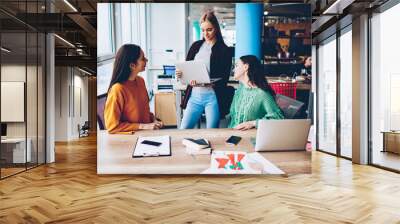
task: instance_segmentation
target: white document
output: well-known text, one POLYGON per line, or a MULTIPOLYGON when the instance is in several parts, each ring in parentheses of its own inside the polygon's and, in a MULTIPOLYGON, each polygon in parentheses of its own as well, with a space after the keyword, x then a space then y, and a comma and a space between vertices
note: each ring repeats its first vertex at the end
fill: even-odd
POLYGON ((264 174, 285 174, 285 172, 284 172, 272 163, 263 157, 260 153, 256 152, 252 152, 254 153, 249 153, 247 154, 249 163, 256 163, 262 165, 264 174))
POLYGON ((205 63, 202 61, 186 61, 184 62, 176 63, 176 68, 182 71, 181 83, 185 84, 189 84, 191 80, 195 80, 199 84, 207 84, 211 82, 210 80, 209 73, 207 70, 205 63))
POLYGON ((137 157, 156 156, 170 156, 171 154, 170 140, 170 136, 150 136, 146 137, 138 137, 133 153, 133 157, 137 157), (141 143, 146 140, 154 142, 158 142, 162 144, 158 146, 157 146, 145 144, 141 143))

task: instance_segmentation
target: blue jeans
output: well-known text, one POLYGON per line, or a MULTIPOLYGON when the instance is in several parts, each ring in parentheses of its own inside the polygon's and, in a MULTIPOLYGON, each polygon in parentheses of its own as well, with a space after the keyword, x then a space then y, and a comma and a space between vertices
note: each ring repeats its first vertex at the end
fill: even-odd
POLYGON ((199 120, 203 112, 205 111, 206 119, 206 128, 218 128, 219 124, 220 113, 219 111, 218 102, 214 91, 198 92, 193 91, 190 97, 183 115, 183 118, 181 124, 180 129, 190 129, 194 128, 196 124, 199 120))

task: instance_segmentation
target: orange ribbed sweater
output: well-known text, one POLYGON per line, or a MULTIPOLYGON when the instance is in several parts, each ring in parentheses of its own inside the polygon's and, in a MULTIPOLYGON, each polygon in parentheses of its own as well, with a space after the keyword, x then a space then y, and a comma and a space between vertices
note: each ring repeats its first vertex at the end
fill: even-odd
POLYGON ((117 83, 112 86, 108 93, 104 113, 105 125, 109 133, 128 132, 138 130, 140 123, 151 123, 153 115, 150 112, 148 95, 143 78, 138 76, 135 80, 129 80, 122 83, 117 83))

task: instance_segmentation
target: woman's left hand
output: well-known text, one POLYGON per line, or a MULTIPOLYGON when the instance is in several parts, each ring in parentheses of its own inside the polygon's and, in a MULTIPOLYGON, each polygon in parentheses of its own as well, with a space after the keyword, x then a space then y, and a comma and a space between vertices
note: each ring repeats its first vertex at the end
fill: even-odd
POLYGON ((255 125, 256 121, 247 121, 249 122, 244 122, 240 124, 233 128, 237 130, 243 130, 241 131, 248 130, 254 128, 256 124, 255 125))
POLYGON ((164 126, 163 122, 161 120, 157 119, 155 121, 156 125, 160 128, 163 128, 164 126))

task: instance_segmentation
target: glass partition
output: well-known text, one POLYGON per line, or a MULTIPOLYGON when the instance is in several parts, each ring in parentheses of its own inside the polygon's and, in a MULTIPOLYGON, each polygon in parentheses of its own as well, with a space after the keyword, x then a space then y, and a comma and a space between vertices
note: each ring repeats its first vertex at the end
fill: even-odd
POLYGON ((1 144, 2 170, 2 178, 26 170, 26 162, 31 162, 31 152, 26 140, 26 92, 27 62, 27 50, 26 46, 27 36, 25 32, 15 32, 5 33, 3 32, 1 36, 2 55, 1 62, 1 122, 4 128, 3 129, 1 144), (28 145, 28 151, 26 149, 28 145))
POLYGON ((45 34, 21 20, 27 16, 26 12, 31 13, 40 13, 44 11, 44 1, 36 1, 32 2, 22 1, 1 1, 0 7, 4 6, 13 7, 17 13, 15 17, 11 15, 0 12, 1 27, 0 32, 0 42, 1 50, 0 65, 1 97, 0 101, 1 119, 0 169, 0 179, 12 175, 27 170, 45 162, 45 69, 45 63, 46 57, 45 46, 46 42, 45 38, 45 34))

